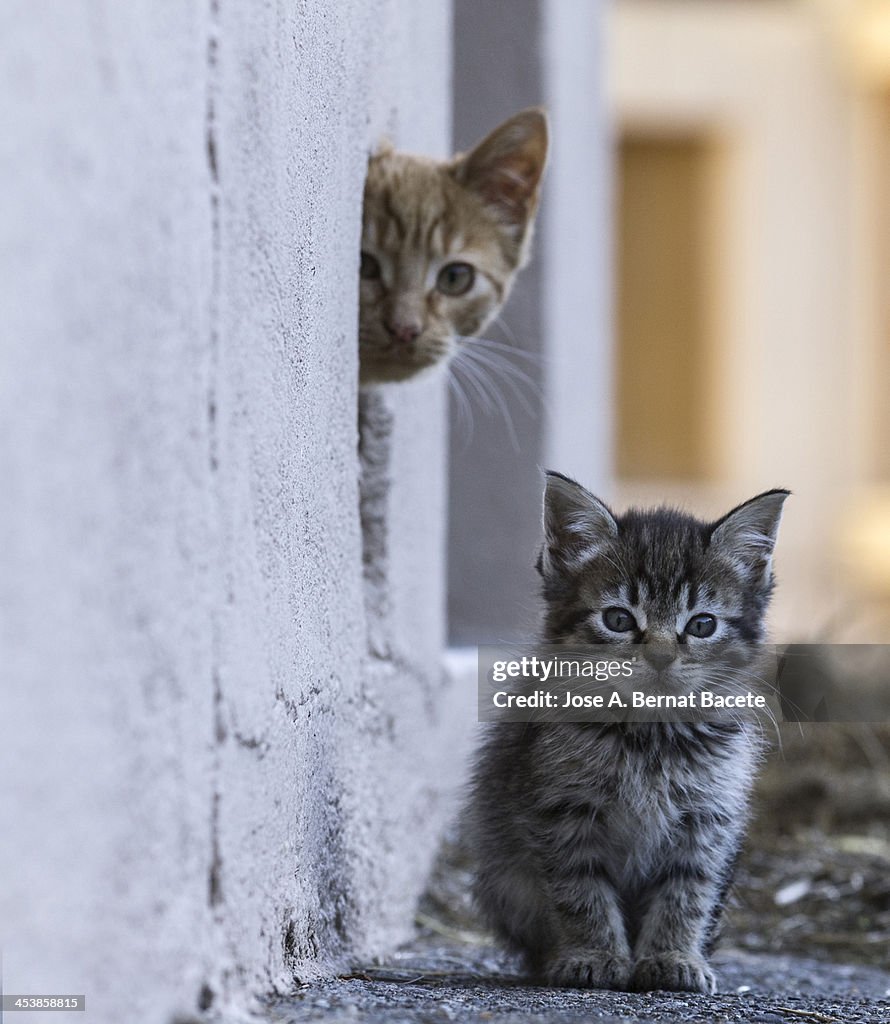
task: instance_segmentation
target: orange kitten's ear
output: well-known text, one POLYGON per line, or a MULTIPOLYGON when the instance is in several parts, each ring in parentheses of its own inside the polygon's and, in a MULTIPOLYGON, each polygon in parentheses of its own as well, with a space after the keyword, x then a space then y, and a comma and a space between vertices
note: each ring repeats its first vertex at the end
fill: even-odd
POLYGON ((539 186, 546 162, 548 142, 547 118, 540 108, 529 108, 510 118, 491 133, 470 152, 456 159, 452 171, 459 182, 494 207, 512 223, 523 224, 531 218, 537 205, 539 186))

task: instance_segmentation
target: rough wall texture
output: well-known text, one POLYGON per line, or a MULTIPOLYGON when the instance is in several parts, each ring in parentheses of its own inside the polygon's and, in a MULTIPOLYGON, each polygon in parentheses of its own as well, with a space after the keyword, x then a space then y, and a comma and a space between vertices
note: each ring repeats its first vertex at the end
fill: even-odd
POLYGON ((0 923, 6 991, 86 992, 92 1020, 164 1022, 204 1005, 232 1009, 256 992, 390 946, 405 933, 449 799, 459 723, 454 692, 441 677, 444 404, 439 380, 375 398, 378 532, 363 546, 359 509, 355 324, 359 215, 366 150, 385 132, 405 147, 443 154, 449 146, 450 9, 446 0, 306 0, 288 5, 225 0, 100 5, 29 0, 8 5, 0 18, 2 234, 0 396, 2 719, 0 813, 5 824, 0 854, 0 923))

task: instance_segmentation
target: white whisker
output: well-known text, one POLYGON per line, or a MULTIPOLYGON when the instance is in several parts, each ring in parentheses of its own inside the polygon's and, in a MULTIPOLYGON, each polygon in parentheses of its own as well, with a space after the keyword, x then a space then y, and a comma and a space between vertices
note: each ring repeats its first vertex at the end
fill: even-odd
POLYGON ((513 345, 518 345, 517 339, 515 333, 506 321, 502 313, 499 313, 492 322, 492 326, 499 328, 513 345))
POLYGON ((472 438, 474 430, 474 420, 472 407, 461 379, 457 372, 458 367, 452 361, 448 376, 449 384, 455 397, 455 402, 457 410, 457 417, 458 431, 463 431, 465 448, 472 438))
POLYGON ((484 394, 488 400, 487 407, 490 412, 495 406, 502 416, 513 448, 518 453, 521 449, 507 402, 497 386, 497 382, 492 378, 483 364, 473 361, 469 354, 469 350, 465 348, 460 350, 456 360, 463 359, 462 367, 467 374, 469 380, 475 381, 480 398, 484 394))
POLYGON ((534 415, 536 411, 519 386, 519 382, 532 385, 533 381, 515 367, 504 361, 498 361, 479 351, 468 348, 464 350, 467 358, 480 364, 491 370, 494 375, 498 375, 500 380, 507 384, 525 410, 530 415, 534 415))
POLYGON ((468 344, 464 350, 476 358, 483 358, 496 367, 525 384, 537 395, 541 396, 541 388, 539 380, 521 367, 515 364, 501 352, 496 350, 490 350, 483 346, 478 345, 477 341, 468 344))
POLYGON ((460 368, 464 375, 464 378, 468 386, 476 395, 480 402, 481 408, 489 414, 492 410, 492 405, 490 396, 480 383, 478 370, 472 363, 455 358, 452 362, 452 365, 460 368))
POLYGON ((509 355, 514 355, 519 358, 523 358, 537 365, 541 365, 544 360, 540 354, 533 352, 489 338, 477 336, 459 336, 459 341, 464 344, 490 348, 509 355))

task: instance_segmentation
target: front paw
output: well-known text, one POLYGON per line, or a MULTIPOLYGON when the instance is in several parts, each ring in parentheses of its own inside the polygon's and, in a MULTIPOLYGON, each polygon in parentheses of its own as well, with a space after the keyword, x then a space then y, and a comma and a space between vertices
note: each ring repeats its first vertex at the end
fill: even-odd
POLYGON ((546 973, 547 982, 550 986, 603 989, 627 989, 633 965, 629 957, 603 950, 593 949, 589 950, 574 950, 555 959, 549 964, 546 973))
POLYGON ((638 991, 662 990, 699 992, 712 995, 716 989, 716 980, 712 971, 704 959, 698 955, 679 952, 667 952, 640 958, 634 968, 631 981, 632 987, 638 991))

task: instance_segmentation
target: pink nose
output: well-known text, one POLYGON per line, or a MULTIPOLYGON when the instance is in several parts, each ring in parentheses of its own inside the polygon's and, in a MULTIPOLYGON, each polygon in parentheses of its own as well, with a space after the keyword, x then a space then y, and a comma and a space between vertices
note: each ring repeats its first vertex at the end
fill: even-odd
POLYGON ((387 330, 394 339, 399 342, 406 345, 411 343, 420 335, 420 327, 412 323, 394 322, 386 321, 385 325, 387 330))

